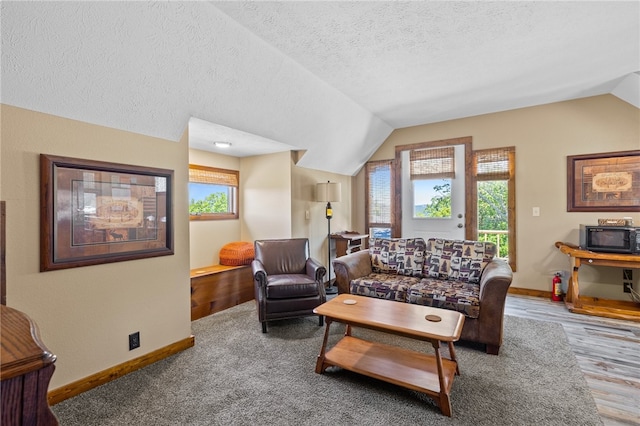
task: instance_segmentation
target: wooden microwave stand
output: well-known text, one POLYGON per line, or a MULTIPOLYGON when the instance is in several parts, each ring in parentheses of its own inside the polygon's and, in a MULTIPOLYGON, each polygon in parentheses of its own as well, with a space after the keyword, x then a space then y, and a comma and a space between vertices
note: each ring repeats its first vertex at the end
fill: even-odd
POLYGON ((579 269, 581 265, 606 266, 630 269, 640 269, 640 255, 593 252, 581 249, 574 245, 556 241, 555 246, 563 253, 569 256, 571 260, 572 270, 571 277, 568 284, 568 290, 565 299, 565 303, 570 312, 640 322, 640 303, 611 300, 580 296, 579 283, 579 269))

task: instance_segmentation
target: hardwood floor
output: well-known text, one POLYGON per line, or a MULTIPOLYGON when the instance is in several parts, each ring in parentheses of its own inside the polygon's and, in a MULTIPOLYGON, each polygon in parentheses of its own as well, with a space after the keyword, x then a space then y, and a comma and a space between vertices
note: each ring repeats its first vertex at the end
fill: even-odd
POLYGON ((543 298, 508 294, 504 314, 541 320, 558 322, 562 324, 575 355, 590 388, 603 422, 605 426, 632 425, 640 425, 640 323, 571 313, 562 302, 556 302, 543 298))

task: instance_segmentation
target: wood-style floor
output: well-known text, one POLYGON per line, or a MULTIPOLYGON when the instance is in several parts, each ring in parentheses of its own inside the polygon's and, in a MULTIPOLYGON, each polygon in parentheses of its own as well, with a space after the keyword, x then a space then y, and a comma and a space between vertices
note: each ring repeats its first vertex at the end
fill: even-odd
POLYGON ((564 303, 538 297, 514 295, 508 294, 505 314, 541 320, 558 322, 562 324, 579 365, 590 388, 603 422, 606 426, 629 425, 640 425, 640 323, 571 313, 566 308, 564 303))

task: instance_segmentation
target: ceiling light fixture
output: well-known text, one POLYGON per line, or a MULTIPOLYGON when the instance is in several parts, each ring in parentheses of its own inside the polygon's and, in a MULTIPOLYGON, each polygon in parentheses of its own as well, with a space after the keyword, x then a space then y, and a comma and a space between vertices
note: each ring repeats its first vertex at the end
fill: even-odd
POLYGON ((223 148, 227 148, 231 146, 231 143, 226 141, 215 141, 214 144, 217 147, 223 148))

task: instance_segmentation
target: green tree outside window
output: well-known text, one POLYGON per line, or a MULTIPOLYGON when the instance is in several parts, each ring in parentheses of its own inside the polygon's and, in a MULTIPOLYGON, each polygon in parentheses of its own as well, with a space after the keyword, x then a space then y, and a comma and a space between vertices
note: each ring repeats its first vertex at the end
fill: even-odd
POLYGON ((191 199, 189 207, 189 213, 192 214, 221 213, 226 213, 228 210, 228 205, 227 194, 220 192, 210 194, 203 199, 199 200, 191 199))

